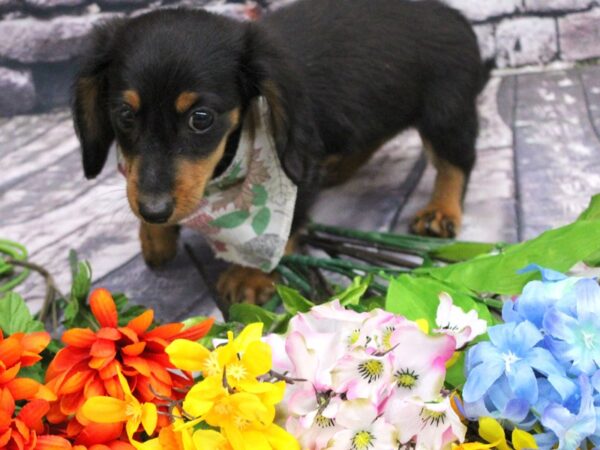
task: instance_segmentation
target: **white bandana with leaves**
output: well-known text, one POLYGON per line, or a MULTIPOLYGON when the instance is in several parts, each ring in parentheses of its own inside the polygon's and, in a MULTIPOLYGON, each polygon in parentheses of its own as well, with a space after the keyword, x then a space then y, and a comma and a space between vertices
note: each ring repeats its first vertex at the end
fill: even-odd
POLYGON ((237 151, 231 164, 222 175, 214 179, 207 185, 204 197, 196 212, 182 221, 180 225, 200 231, 207 238, 217 257, 242 266, 258 268, 266 272, 272 271, 278 264, 284 254, 286 243, 289 238, 297 194, 297 188, 284 172, 278 157, 270 128, 269 109, 265 98, 259 97, 251 106, 247 119, 252 115, 251 119, 245 121, 237 151))

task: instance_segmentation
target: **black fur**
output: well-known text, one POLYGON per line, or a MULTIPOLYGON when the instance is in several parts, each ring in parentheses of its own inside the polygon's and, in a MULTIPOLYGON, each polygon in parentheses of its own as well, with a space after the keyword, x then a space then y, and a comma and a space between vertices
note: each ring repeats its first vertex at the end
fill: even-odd
MULTIPOLYGON (((284 168, 300 189, 297 224, 301 222, 315 191, 321 163, 326 156, 369 152, 407 127, 414 126, 431 142, 438 156, 463 170, 467 178, 474 164, 477 123, 475 100, 486 78, 474 33, 468 23, 458 12, 433 0, 301 0, 254 23, 240 23, 202 11, 161 10, 133 19, 115 21, 95 31, 91 50, 85 55, 83 68, 76 83, 73 114, 82 144, 85 175, 92 178, 101 171, 109 146, 115 136, 125 151, 142 155, 145 162, 139 188, 154 193, 171 189, 174 158, 206 158, 225 131, 220 118, 211 134, 193 137, 185 131, 186 121, 168 107, 183 90, 199 91, 201 100, 221 114, 237 106, 244 110, 253 96, 265 95, 272 107, 275 140, 284 168), (142 106, 131 134, 120 132, 114 119, 122 103, 121 91, 134 88, 141 93, 142 106), (95 79, 99 95, 95 102, 88 101, 80 88, 82 79, 95 79), (97 112, 85 111, 84 105, 93 104, 97 112), (96 120, 93 127, 85 121, 96 120)), ((225 168, 235 148, 239 133, 233 133, 218 172, 225 168)))

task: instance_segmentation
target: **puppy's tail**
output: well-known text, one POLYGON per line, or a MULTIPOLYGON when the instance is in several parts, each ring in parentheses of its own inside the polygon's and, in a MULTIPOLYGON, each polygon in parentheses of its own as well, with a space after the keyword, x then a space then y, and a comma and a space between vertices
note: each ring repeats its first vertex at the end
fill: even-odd
POLYGON ((496 68, 496 64, 495 59, 491 58, 483 61, 480 84, 479 89, 479 93, 481 93, 490 79, 492 70, 496 68))

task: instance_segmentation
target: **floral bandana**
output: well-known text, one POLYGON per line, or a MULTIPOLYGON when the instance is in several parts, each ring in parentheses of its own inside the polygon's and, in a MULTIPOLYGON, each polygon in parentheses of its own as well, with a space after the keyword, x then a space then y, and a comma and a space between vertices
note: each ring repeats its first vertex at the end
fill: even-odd
MULTIPOLYGON (((289 237, 297 195, 297 188, 284 172, 280 163, 270 130, 268 105, 265 98, 261 97, 253 102, 247 115, 236 154, 231 164, 223 174, 209 182, 196 212, 179 222, 183 226, 197 230, 204 235, 218 258, 244 266, 258 268, 268 273, 276 267, 284 253, 286 244, 289 237)), ((119 151, 119 170, 124 174, 122 157, 119 151)))
POLYGON ((263 96, 254 101, 246 118, 236 154, 231 164, 223 174, 208 183, 204 196, 196 212, 182 221, 181 225, 200 231, 207 239, 218 258, 244 266, 258 268, 268 273, 276 267, 283 255, 290 233, 297 194, 297 188, 284 172, 278 157, 270 128, 270 118, 268 104, 263 96))

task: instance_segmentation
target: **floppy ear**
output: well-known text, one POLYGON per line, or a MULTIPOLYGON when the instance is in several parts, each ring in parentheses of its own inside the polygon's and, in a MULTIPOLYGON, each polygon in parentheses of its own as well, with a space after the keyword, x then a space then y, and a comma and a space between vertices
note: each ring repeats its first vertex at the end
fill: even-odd
POLYGON ((110 147, 115 138, 110 119, 108 107, 108 87, 107 72, 112 61, 112 53, 114 37, 124 20, 114 20, 95 29, 90 36, 90 46, 82 58, 81 66, 74 83, 73 90, 72 113, 76 132, 81 143, 84 173, 87 179, 95 178, 101 171, 106 161, 110 147))
POLYGON ((243 85, 246 99, 261 95, 266 98, 271 114, 271 124, 279 157, 284 170, 290 179, 297 185, 314 179, 318 171, 318 163, 321 155, 322 145, 316 131, 316 126, 299 77, 282 49, 277 47, 275 41, 267 32, 256 24, 249 24, 246 34, 245 49, 242 63, 243 85))

